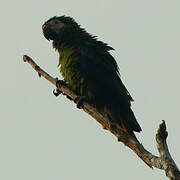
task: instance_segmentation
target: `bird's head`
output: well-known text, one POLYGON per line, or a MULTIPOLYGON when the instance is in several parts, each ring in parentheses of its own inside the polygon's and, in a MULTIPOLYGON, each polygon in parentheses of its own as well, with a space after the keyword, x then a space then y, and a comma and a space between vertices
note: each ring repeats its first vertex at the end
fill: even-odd
POLYGON ((66 16, 55 17, 57 16, 50 18, 49 20, 45 22, 42 26, 43 33, 46 39, 49 40, 57 41, 61 39, 65 32, 68 33, 66 32, 72 33, 72 28, 74 29, 79 28, 79 25, 75 22, 73 18, 66 16))

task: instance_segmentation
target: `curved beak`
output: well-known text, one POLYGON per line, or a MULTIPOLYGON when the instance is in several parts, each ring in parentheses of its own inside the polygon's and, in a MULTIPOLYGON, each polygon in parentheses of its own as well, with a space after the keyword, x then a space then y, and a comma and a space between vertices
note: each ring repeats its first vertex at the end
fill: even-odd
POLYGON ((43 34, 45 38, 49 41, 50 41, 50 27, 49 29, 48 24, 46 21, 42 26, 43 34))

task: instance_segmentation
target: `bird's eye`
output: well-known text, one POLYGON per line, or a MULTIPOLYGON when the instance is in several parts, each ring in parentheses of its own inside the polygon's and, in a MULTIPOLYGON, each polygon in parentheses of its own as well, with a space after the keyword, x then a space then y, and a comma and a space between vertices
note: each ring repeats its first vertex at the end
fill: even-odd
POLYGON ((58 21, 54 21, 55 24, 58 24, 58 21))

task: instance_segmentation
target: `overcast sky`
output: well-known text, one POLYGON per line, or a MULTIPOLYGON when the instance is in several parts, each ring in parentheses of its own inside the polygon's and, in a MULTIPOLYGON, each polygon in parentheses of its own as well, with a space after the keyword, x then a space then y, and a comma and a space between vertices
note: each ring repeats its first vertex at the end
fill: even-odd
POLYGON ((95 0, 88 1, 82 0, 69 1, 71 0, 32 1, 19 0, 13 1, 1 0, 0 15, 1 26, 0 33, 1 58, 0 92, 1 117, 0 124, 0 179, 5 180, 79 180, 141 179, 155 179, 162 180, 166 179, 163 171, 148 168, 134 153, 122 144, 117 142, 116 138, 108 132, 102 129, 98 123, 81 110, 76 109, 74 104, 61 96, 57 98, 52 95, 53 86, 43 79, 39 79, 30 66, 22 62, 22 55, 26 54, 30 56, 42 67, 54 76, 59 76, 57 67, 58 61, 58 54, 52 48, 50 43, 43 37, 41 27, 46 20, 55 15, 68 15, 72 17, 92 34, 98 36, 100 40, 107 42, 116 49, 112 53, 118 63, 123 81, 135 100, 132 107, 144 132, 137 135, 139 139, 147 149, 156 155, 155 133, 162 120, 166 121, 169 133, 168 142, 170 150, 176 162, 180 166, 180 144, 179 140, 180 134, 179 128, 180 112, 179 108, 180 92, 179 72, 180 66, 180 22, 180 0, 113 0, 109 1, 95 0))

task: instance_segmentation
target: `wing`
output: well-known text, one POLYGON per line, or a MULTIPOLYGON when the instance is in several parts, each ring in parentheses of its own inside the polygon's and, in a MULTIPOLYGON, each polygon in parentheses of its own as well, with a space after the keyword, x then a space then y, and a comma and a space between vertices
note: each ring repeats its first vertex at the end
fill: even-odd
POLYGON ((132 101, 133 100, 131 96, 122 82, 119 75, 118 66, 115 60, 110 54, 110 53, 103 48, 98 46, 94 44, 89 44, 84 47, 83 47, 78 56, 79 60, 79 67, 81 72, 83 76, 85 76, 88 81, 88 89, 90 89, 93 93, 102 98, 109 97, 109 101, 116 101, 121 104, 125 105, 130 106, 130 101, 132 101))

